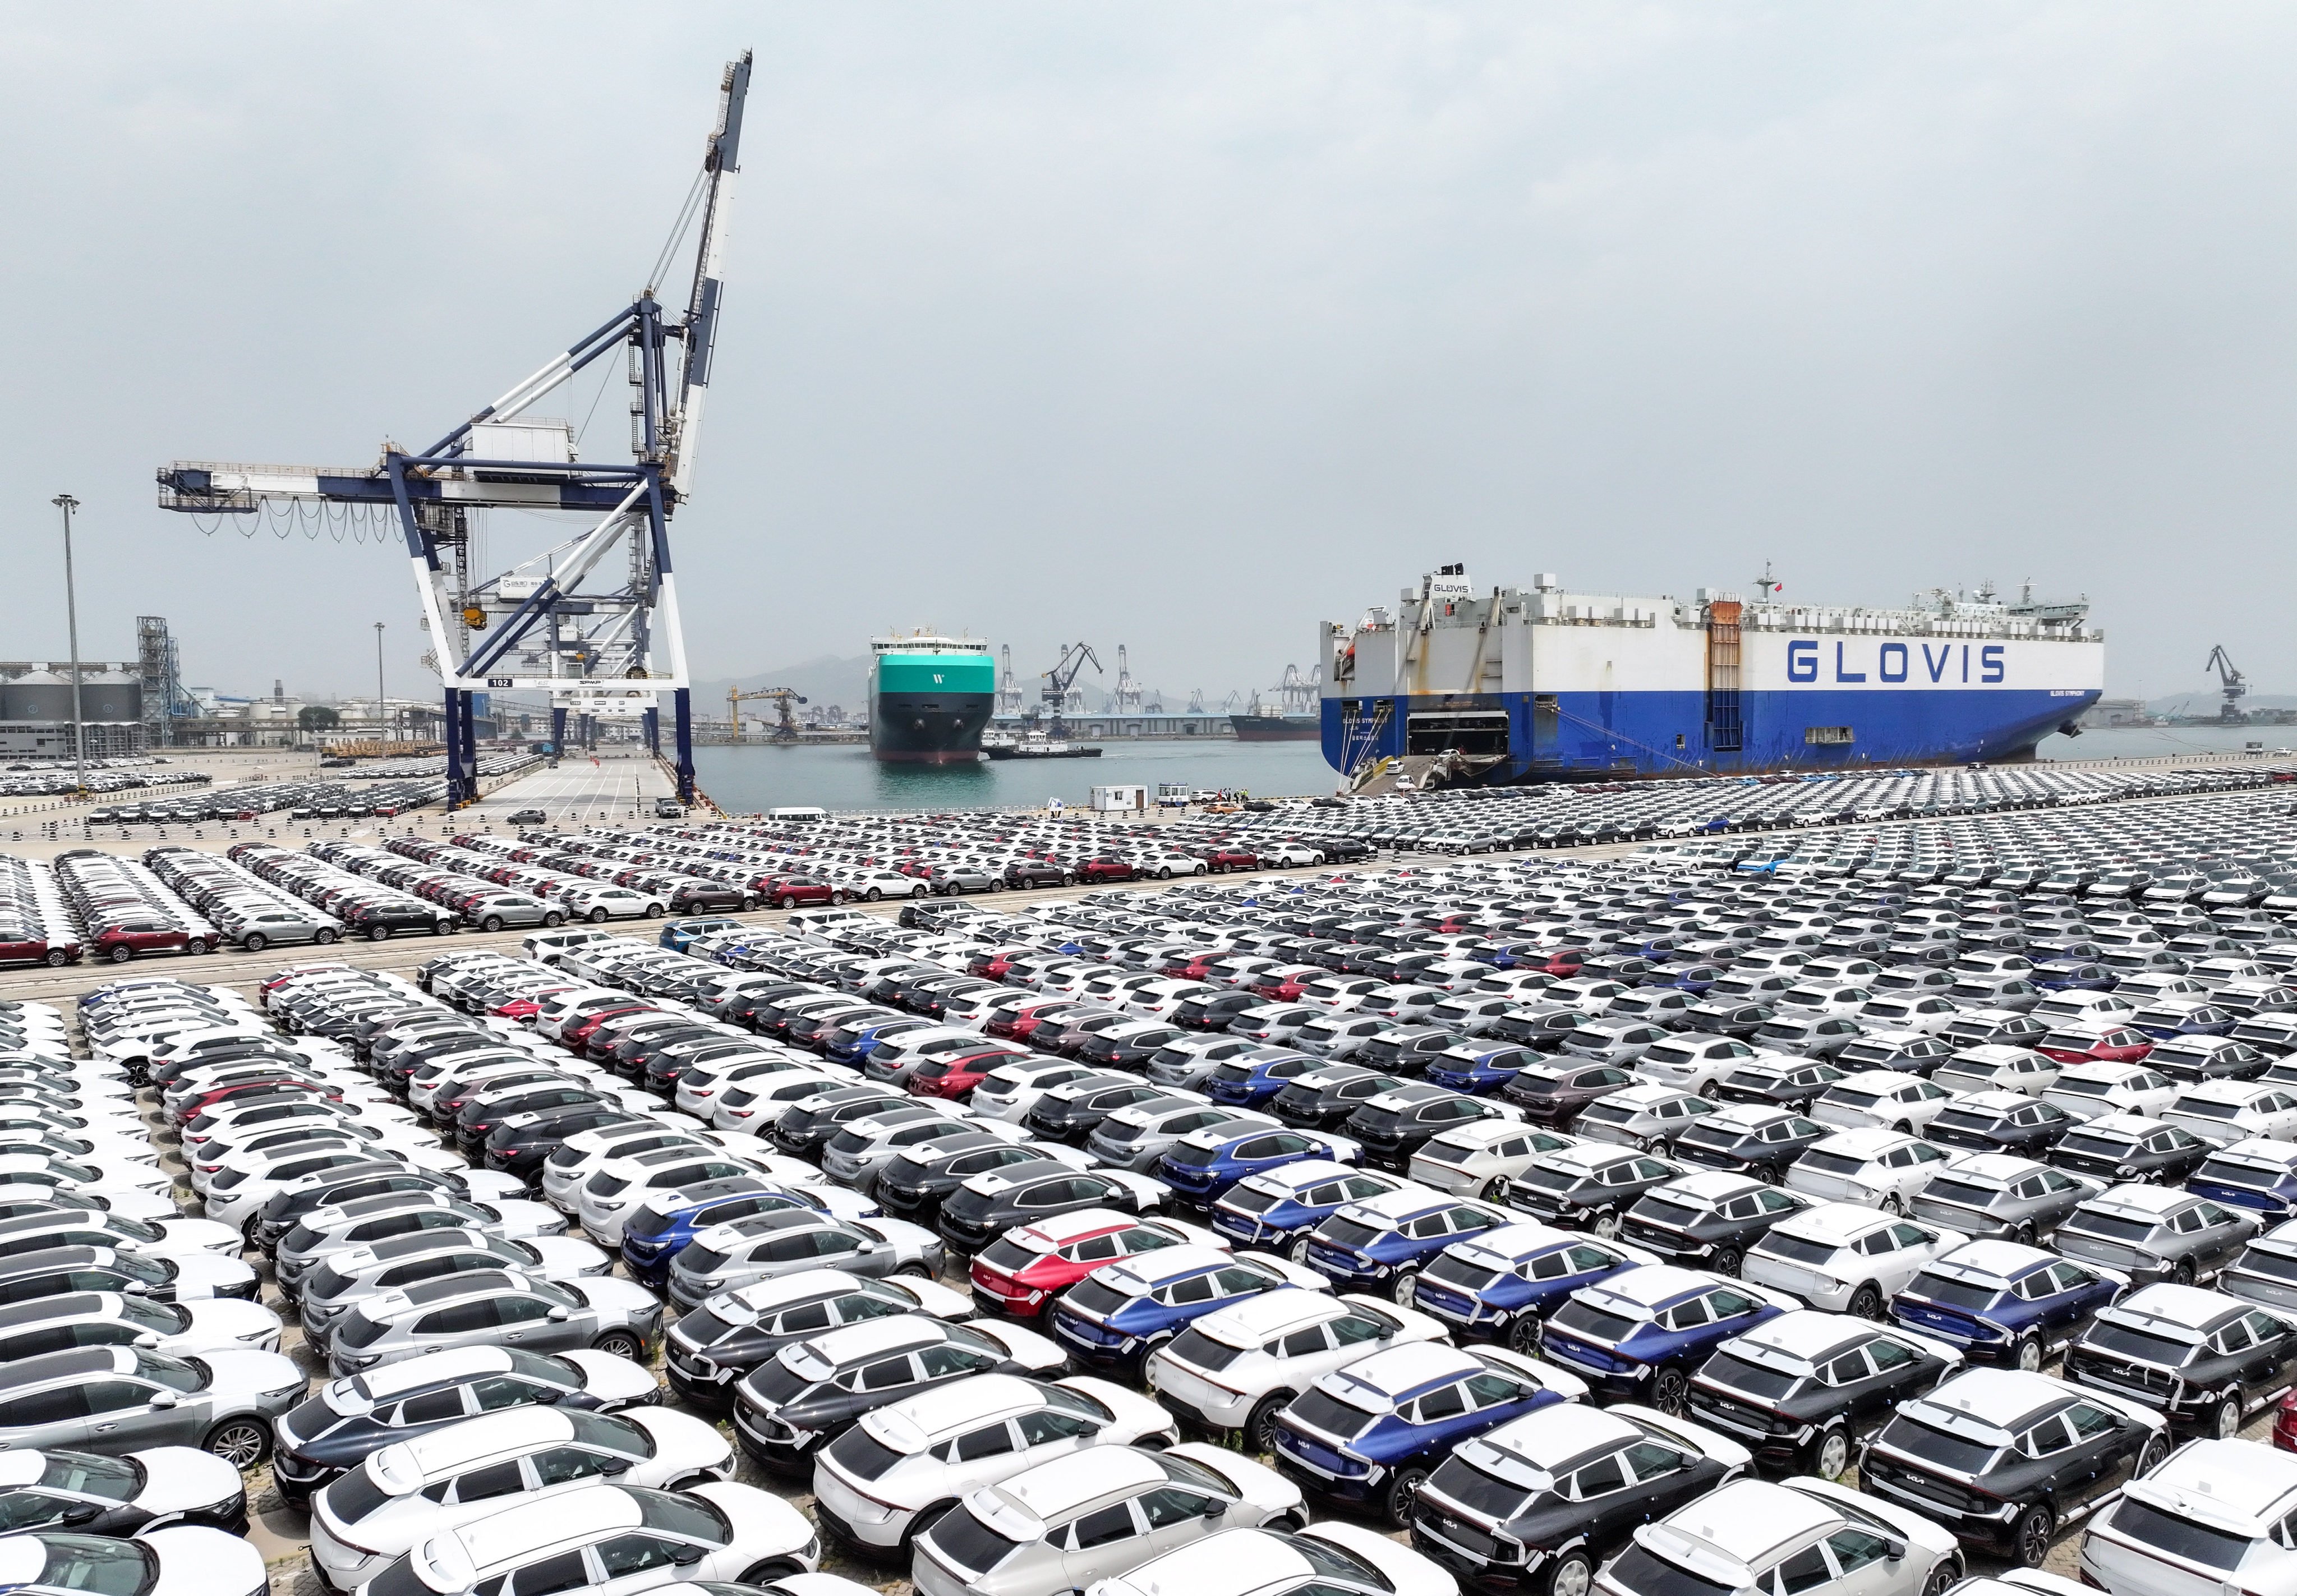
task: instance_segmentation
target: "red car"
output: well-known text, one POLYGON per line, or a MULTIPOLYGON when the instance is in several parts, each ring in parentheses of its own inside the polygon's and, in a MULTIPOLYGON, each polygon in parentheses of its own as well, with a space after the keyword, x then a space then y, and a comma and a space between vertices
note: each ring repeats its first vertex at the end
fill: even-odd
POLYGON ((1083 860, 1077 865, 1074 873, 1077 883, 1129 882, 1136 878, 1137 868, 1128 861, 1102 855, 1083 860))
POLYGON ((1167 978, 1197 981, 1208 981, 1210 968, 1216 961, 1231 956, 1229 950, 1215 950, 1173 959, 1163 967, 1161 974, 1167 978))
POLYGON ((1299 1000, 1308 983, 1330 973, 1314 967, 1301 965, 1284 967, 1263 973, 1249 984, 1249 991, 1271 1001, 1291 1002, 1299 1000))
POLYGON ((1107 1209, 1091 1209, 1009 1230, 974 1259, 969 1274, 976 1302, 992 1312, 1016 1318, 1037 1318, 1054 1295, 1102 1266, 1173 1245, 1211 1239, 1166 1222, 1117 1214, 1107 1209), (1092 1245, 1104 1238, 1115 1238, 1115 1246, 1092 1245))
POLYGON ((654 1011, 654 1006, 647 1003, 631 1002, 601 1009, 585 1016, 578 1024, 564 1031, 559 1040, 564 1046, 577 1053, 583 1052, 600 1024, 608 1019, 618 1016, 654 1011))
POLYGON ((1222 873, 1239 869, 1252 870, 1261 867, 1258 856, 1247 849, 1231 845, 1224 845, 1196 851, 1197 856, 1204 860, 1210 873, 1222 873))
POLYGON ((761 901, 770 906, 788 909, 801 905, 837 904, 848 901, 844 890, 819 878, 802 876, 779 877, 761 877, 757 888, 761 901))
POLYGON ((934 1057, 918 1066, 907 1083, 911 1095, 951 1099, 965 1098, 984 1081, 990 1072, 1023 1056, 1016 1053, 1009 1046, 987 1046, 934 1057))
POLYGON ((1060 1011, 1077 1008, 1074 1000, 1065 998, 1044 997, 1030 999, 996 1014, 984 1026, 986 1034, 1006 1040, 1025 1041, 1047 1019, 1056 1017, 1060 1011))
POLYGON ((523 1022, 531 1022, 539 1011, 541 999, 563 991, 575 990, 572 986, 541 989, 511 999, 490 1010, 493 1016, 515 1019, 523 1022))
POLYGON ((2297 1393, 2293 1393, 2281 1398, 2277 1406, 2271 1437, 2272 1445, 2280 1450, 2297 1452, 2297 1393))
POLYGON ((155 919, 136 918, 102 926, 93 934, 88 948, 95 958, 121 963, 141 954, 162 951, 180 951, 190 955, 208 952, 210 943, 179 928, 163 926, 155 919))
POLYGON ((341 1098, 340 1090, 292 1077, 267 1075, 261 1079, 241 1081, 192 1095, 169 1118, 176 1125, 185 1124, 223 1102, 249 1093, 301 1090, 313 1097, 338 1102, 341 1098))
POLYGON ((76 941, 61 942, 52 944, 44 937, 36 936, 23 939, 0 940, 0 964, 18 963, 42 964, 52 967, 61 967, 78 961, 82 952, 81 945, 76 941))
POLYGON ((2108 1023, 2090 1027, 2067 1027, 2052 1031, 2036 1046, 2040 1052, 2064 1064, 2095 1062, 2137 1062, 2147 1057, 2155 1046, 2155 1040, 2128 1025, 2108 1023))

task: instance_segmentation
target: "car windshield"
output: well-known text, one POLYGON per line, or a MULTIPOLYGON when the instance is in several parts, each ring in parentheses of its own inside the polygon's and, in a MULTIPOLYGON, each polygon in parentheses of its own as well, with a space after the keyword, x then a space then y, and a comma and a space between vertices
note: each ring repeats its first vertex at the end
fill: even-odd
POLYGON ((1640 1544, 1632 1544, 1606 1569, 1606 1577, 1635 1596, 1730 1596, 1733 1586, 1700 1576, 1656 1556, 1640 1544))
POLYGON ((2145 1501, 2125 1495, 2114 1510, 2112 1522, 2115 1532, 2181 1559, 2226 1573, 2239 1567, 2253 1543, 2250 1537, 2196 1523, 2145 1501))
POLYGON ((995 1532, 962 1505, 947 1512, 928 1530, 927 1542, 943 1558, 958 1568, 976 1576, 998 1567, 1023 1544, 995 1532))
POLYGON ((1901 1417, 1889 1423, 1881 1438, 1889 1446, 1909 1455, 1971 1477, 1982 1474, 1998 1450, 1991 1444, 1966 1439, 1912 1418, 1901 1417))
POLYGON ((1600 1310, 1575 1297, 1555 1313, 1552 1322, 1561 1328, 1602 1342, 1616 1344, 1634 1332, 1637 1320, 1600 1310))
POLYGON ((2075 1230, 2130 1241, 2144 1241, 2152 1235, 2156 1227, 2152 1220, 2132 1218, 2078 1209, 2071 1223, 2075 1230))
POLYGON ((1924 1199, 1947 1202, 1981 1209, 1987 1208, 1997 1194, 1995 1189, 1948 1176, 1935 1179, 1922 1193, 1924 1199))
POLYGON ((324 1491, 325 1506, 336 1519, 346 1525, 358 1524, 379 1508, 397 1498, 375 1483, 366 1464, 354 1466, 324 1491))
POLYGON ((1344 1439, 1353 1438, 1376 1420, 1376 1414, 1345 1403, 1319 1388, 1313 1387, 1293 1401, 1286 1411, 1299 1422, 1320 1432, 1344 1439))
POLYGON ((1766 1236, 1755 1250, 1766 1255, 1804 1263, 1824 1263, 1833 1256, 1838 1249, 1834 1245, 1817 1242, 1774 1230, 1766 1236))
POLYGON ((1242 1350, 1214 1339, 1194 1327, 1184 1331, 1171 1343, 1167 1350, 1169 1356, 1197 1368, 1216 1372, 1225 1369, 1242 1354, 1242 1350))
POLYGON ((1989 1285, 1977 1285, 1925 1271, 1916 1277, 1908 1288, 1913 1295, 1940 1304, 1976 1312, 1992 1305, 2001 1296, 2001 1287, 1989 1285))
POLYGON ((1471 1293, 1479 1293, 1503 1277, 1500 1271, 1478 1265, 1446 1252, 1426 1269, 1425 1278, 1437 1282, 1456 1285, 1471 1293))
POLYGON ((2118 1322, 2100 1319, 2093 1324, 2084 1340, 2087 1345, 2139 1359, 2156 1365, 2173 1368, 2181 1366, 2200 1349, 2194 1345, 2145 1332, 2118 1322))
POLYGON ((1784 1398, 1799 1384, 1803 1377, 1738 1358, 1727 1353, 1717 1353, 1700 1370, 1700 1376, 1733 1390, 1774 1400, 1784 1398))
POLYGON ((1071 1288, 1066 1295, 1066 1304, 1084 1312, 1106 1315, 1116 1312, 1132 1299, 1098 1279, 1090 1277, 1071 1288))

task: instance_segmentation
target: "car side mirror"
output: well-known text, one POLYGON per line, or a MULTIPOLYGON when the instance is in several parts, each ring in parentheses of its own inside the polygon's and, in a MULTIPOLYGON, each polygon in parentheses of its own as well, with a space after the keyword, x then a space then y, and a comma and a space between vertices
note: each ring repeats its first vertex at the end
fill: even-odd
POLYGON ((857 1250, 860 1253, 865 1254, 873 1253, 878 1249, 878 1243, 866 1239, 860 1244, 857 1250))
POLYGON ((1885 1543, 1885 1555, 1888 1560, 1894 1562, 1903 1560, 1907 1554, 1908 1549, 1907 1544, 1905 1541, 1895 1538, 1887 1538, 1885 1543))
POLYGON ((547 1311, 547 1321, 554 1323, 565 1323, 571 1319, 571 1311, 562 1306, 553 1306, 547 1311))
POLYGON ((690 1566, 700 1561, 704 1555, 704 1549, 696 1545, 687 1544, 679 1546, 672 1551, 672 1559, 675 1564, 681 1567, 690 1566))
POLYGON ((618 1476, 630 1470, 634 1465, 633 1460, 629 1459, 614 1459, 603 1463, 601 1469, 602 1473, 608 1476, 618 1476))
POLYGON ((131 1344, 137 1348, 146 1350, 156 1349, 161 1344, 161 1337, 156 1332, 145 1331, 138 1334, 131 1344))
POLYGON ((149 1405, 155 1409, 171 1409, 178 1405, 178 1398, 177 1394, 171 1390, 161 1389, 152 1393, 149 1399, 149 1405))

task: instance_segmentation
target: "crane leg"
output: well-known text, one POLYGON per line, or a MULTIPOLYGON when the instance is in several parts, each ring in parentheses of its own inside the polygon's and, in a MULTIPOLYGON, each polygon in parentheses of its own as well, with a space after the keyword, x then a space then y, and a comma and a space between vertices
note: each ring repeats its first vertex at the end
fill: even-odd
POLYGON ((564 755, 565 746, 567 712, 564 707, 554 706, 551 712, 551 744, 554 759, 564 755))
POLYGON ((675 766, 678 796, 680 803, 692 804, 696 796, 696 777, 693 753, 690 691, 684 687, 673 691, 675 766))
POLYGON ((642 740, 648 752, 658 758, 661 753, 659 707, 646 709, 642 713, 642 740))

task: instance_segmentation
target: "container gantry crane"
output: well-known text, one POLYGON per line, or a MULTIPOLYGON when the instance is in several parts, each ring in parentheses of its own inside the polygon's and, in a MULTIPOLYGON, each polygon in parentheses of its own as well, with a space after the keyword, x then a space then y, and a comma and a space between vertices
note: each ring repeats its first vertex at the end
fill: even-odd
POLYGON ((2220 675, 2221 687, 2220 724, 2244 724, 2246 718, 2239 701, 2247 695, 2249 689, 2245 677, 2235 665, 2222 645, 2216 645, 2205 663, 2204 670, 2215 670, 2220 675))
POLYGON ((728 696, 732 740, 742 741, 740 705, 745 701, 769 700, 777 703, 778 720, 770 740, 778 743, 794 743, 799 736, 793 706, 807 704, 808 698, 786 687, 745 691, 729 687, 728 696))
POLYGON ((1119 714, 1141 712, 1143 701, 1141 691, 1130 674, 1127 646, 1120 644, 1118 649, 1118 677, 1112 693, 1111 710, 1119 714))
POLYGON ((660 696, 671 695, 675 722, 674 769, 680 799, 694 799, 690 690, 667 525, 690 491, 722 300, 728 231, 753 57, 746 52, 721 74, 718 114, 693 191, 645 289, 594 330, 425 448, 410 452, 387 441, 375 466, 335 468, 175 462, 158 471, 161 507, 197 514, 255 514, 269 505, 313 503, 334 512, 378 511, 403 535, 444 686, 449 807, 478 796, 473 696, 487 691, 544 691, 552 703, 554 745, 563 745, 566 713, 638 714, 648 747, 660 753, 660 696), (526 415, 539 400, 617 348, 626 350, 632 431, 630 465, 578 462, 571 425, 526 415), (466 567, 469 510, 496 506, 580 512, 597 518, 586 531, 498 575, 475 579, 466 567), (672 315, 656 296, 659 283, 696 215, 701 227, 684 312, 672 315))

